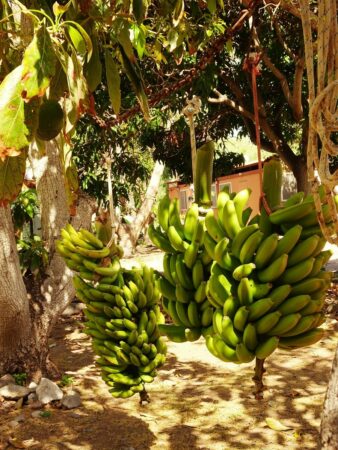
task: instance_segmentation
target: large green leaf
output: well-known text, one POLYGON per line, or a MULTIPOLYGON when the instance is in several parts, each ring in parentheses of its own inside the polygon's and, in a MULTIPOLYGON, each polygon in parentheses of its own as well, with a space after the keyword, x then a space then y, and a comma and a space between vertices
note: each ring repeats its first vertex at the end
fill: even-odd
POLYGON ((25 124, 24 105, 24 101, 22 97, 22 87, 21 82, 22 70, 22 66, 19 66, 8 74, 0 85, 0 159, 3 159, 7 156, 12 156, 20 154, 21 149, 28 145, 28 141, 27 137, 29 133, 27 126, 25 124))
POLYGON ((23 90, 23 96, 27 99, 37 96, 43 96, 50 83, 51 78, 55 75, 55 69, 56 59, 51 40, 49 34, 44 25, 43 25, 36 30, 32 41, 26 49, 24 53, 22 64, 23 68, 22 76, 23 90))
POLYGON ((105 53, 105 57, 106 75, 109 95, 113 109, 116 115, 118 115, 120 111, 121 103, 120 77, 118 68, 110 51, 106 50, 105 53))
POLYGON ((8 157, 3 160, 0 159, 0 206, 6 206, 10 202, 18 195, 21 190, 25 172, 26 167, 27 147, 21 152, 20 156, 8 157))

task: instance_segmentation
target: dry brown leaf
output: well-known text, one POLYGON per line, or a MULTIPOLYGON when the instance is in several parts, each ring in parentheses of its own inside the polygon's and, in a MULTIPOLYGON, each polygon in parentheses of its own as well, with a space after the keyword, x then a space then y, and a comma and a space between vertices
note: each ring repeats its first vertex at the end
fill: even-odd
POLYGON ((276 431, 285 431, 293 429, 293 427, 282 424, 281 422, 276 419, 272 418, 266 418, 265 421, 268 427, 276 431))

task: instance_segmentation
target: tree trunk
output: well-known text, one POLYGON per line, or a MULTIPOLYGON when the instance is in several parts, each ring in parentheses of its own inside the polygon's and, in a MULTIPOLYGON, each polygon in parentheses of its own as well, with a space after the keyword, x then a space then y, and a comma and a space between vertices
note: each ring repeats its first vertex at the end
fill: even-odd
MULTIPOLYGON (((49 262, 45 275, 39 289, 34 289, 29 296, 22 279, 14 235, 14 231, 9 208, 0 208, 0 273, 4 274, 0 280, 0 305, 1 311, 6 311, 0 315, 0 373, 17 371, 29 373, 33 378, 38 379, 44 372, 50 376, 54 367, 49 360, 48 338, 55 323, 62 312, 72 300, 75 292, 72 283, 72 273, 65 265, 62 259, 55 251, 54 241, 59 237, 61 228, 66 224, 69 219, 65 188, 65 182, 58 149, 56 143, 49 142, 46 146, 46 154, 40 158, 33 151, 31 160, 37 181, 37 190, 41 208, 42 235, 49 253, 49 262)), ((87 196, 82 196, 79 202, 78 213, 72 220, 75 227, 84 226, 89 226, 93 208, 93 201, 89 200, 87 196)))
POLYGON ((145 197, 141 205, 133 222, 130 226, 125 227, 119 226, 120 241, 119 243, 123 248, 125 257, 131 256, 134 251, 137 244, 137 241, 142 231, 145 227, 147 223, 159 189, 161 178, 164 170, 164 166, 161 162, 156 162, 146 191, 145 197))
POLYGON ((338 450, 338 345, 332 367, 331 375, 328 386, 325 400, 322 414, 321 427, 321 450, 338 450))
POLYGON ((298 157, 298 164, 294 165, 293 164, 292 170, 297 182, 297 191, 303 191, 305 194, 310 193, 311 189, 310 182, 309 184, 308 178, 306 160, 305 162, 304 158, 298 157))

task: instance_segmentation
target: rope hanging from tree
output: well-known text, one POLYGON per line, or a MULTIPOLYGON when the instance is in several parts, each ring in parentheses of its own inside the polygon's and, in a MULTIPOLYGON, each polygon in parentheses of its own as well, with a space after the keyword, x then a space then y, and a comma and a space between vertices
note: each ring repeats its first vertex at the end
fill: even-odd
POLYGON ((318 34, 317 41, 313 41, 309 0, 300 0, 300 7, 303 29, 307 72, 310 110, 309 115, 309 131, 307 153, 307 162, 309 182, 311 183, 314 200, 320 225, 324 236, 329 242, 338 244, 338 223, 337 208, 334 198, 335 194, 334 189, 338 184, 338 169, 334 173, 330 173, 330 157, 338 157, 338 145, 332 138, 334 134, 338 132, 338 113, 337 109, 338 97, 338 33, 336 0, 322 0, 318 2, 318 34), (330 223, 326 224, 322 208, 324 204, 328 205, 331 219, 330 223), (314 50, 317 46, 317 70, 315 75, 314 58, 314 50), (317 87, 315 80, 317 75, 317 87), (324 192, 320 192, 320 186, 324 192))

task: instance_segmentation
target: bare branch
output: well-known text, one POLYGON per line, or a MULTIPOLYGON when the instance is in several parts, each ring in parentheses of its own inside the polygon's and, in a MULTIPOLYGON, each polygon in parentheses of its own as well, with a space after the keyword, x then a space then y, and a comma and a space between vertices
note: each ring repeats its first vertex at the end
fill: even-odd
POLYGON ((305 61, 304 57, 297 59, 294 78, 293 91, 293 116, 298 123, 303 117, 302 93, 302 89, 303 77, 305 65, 305 61))
POLYGON ((217 96, 217 98, 208 97, 208 101, 211 103, 223 103, 229 106, 236 111, 242 115, 249 118, 249 119, 254 120, 254 115, 250 112, 245 109, 241 106, 237 104, 234 100, 230 99, 227 95, 221 93, 215 89, 213 90, 217 96))

